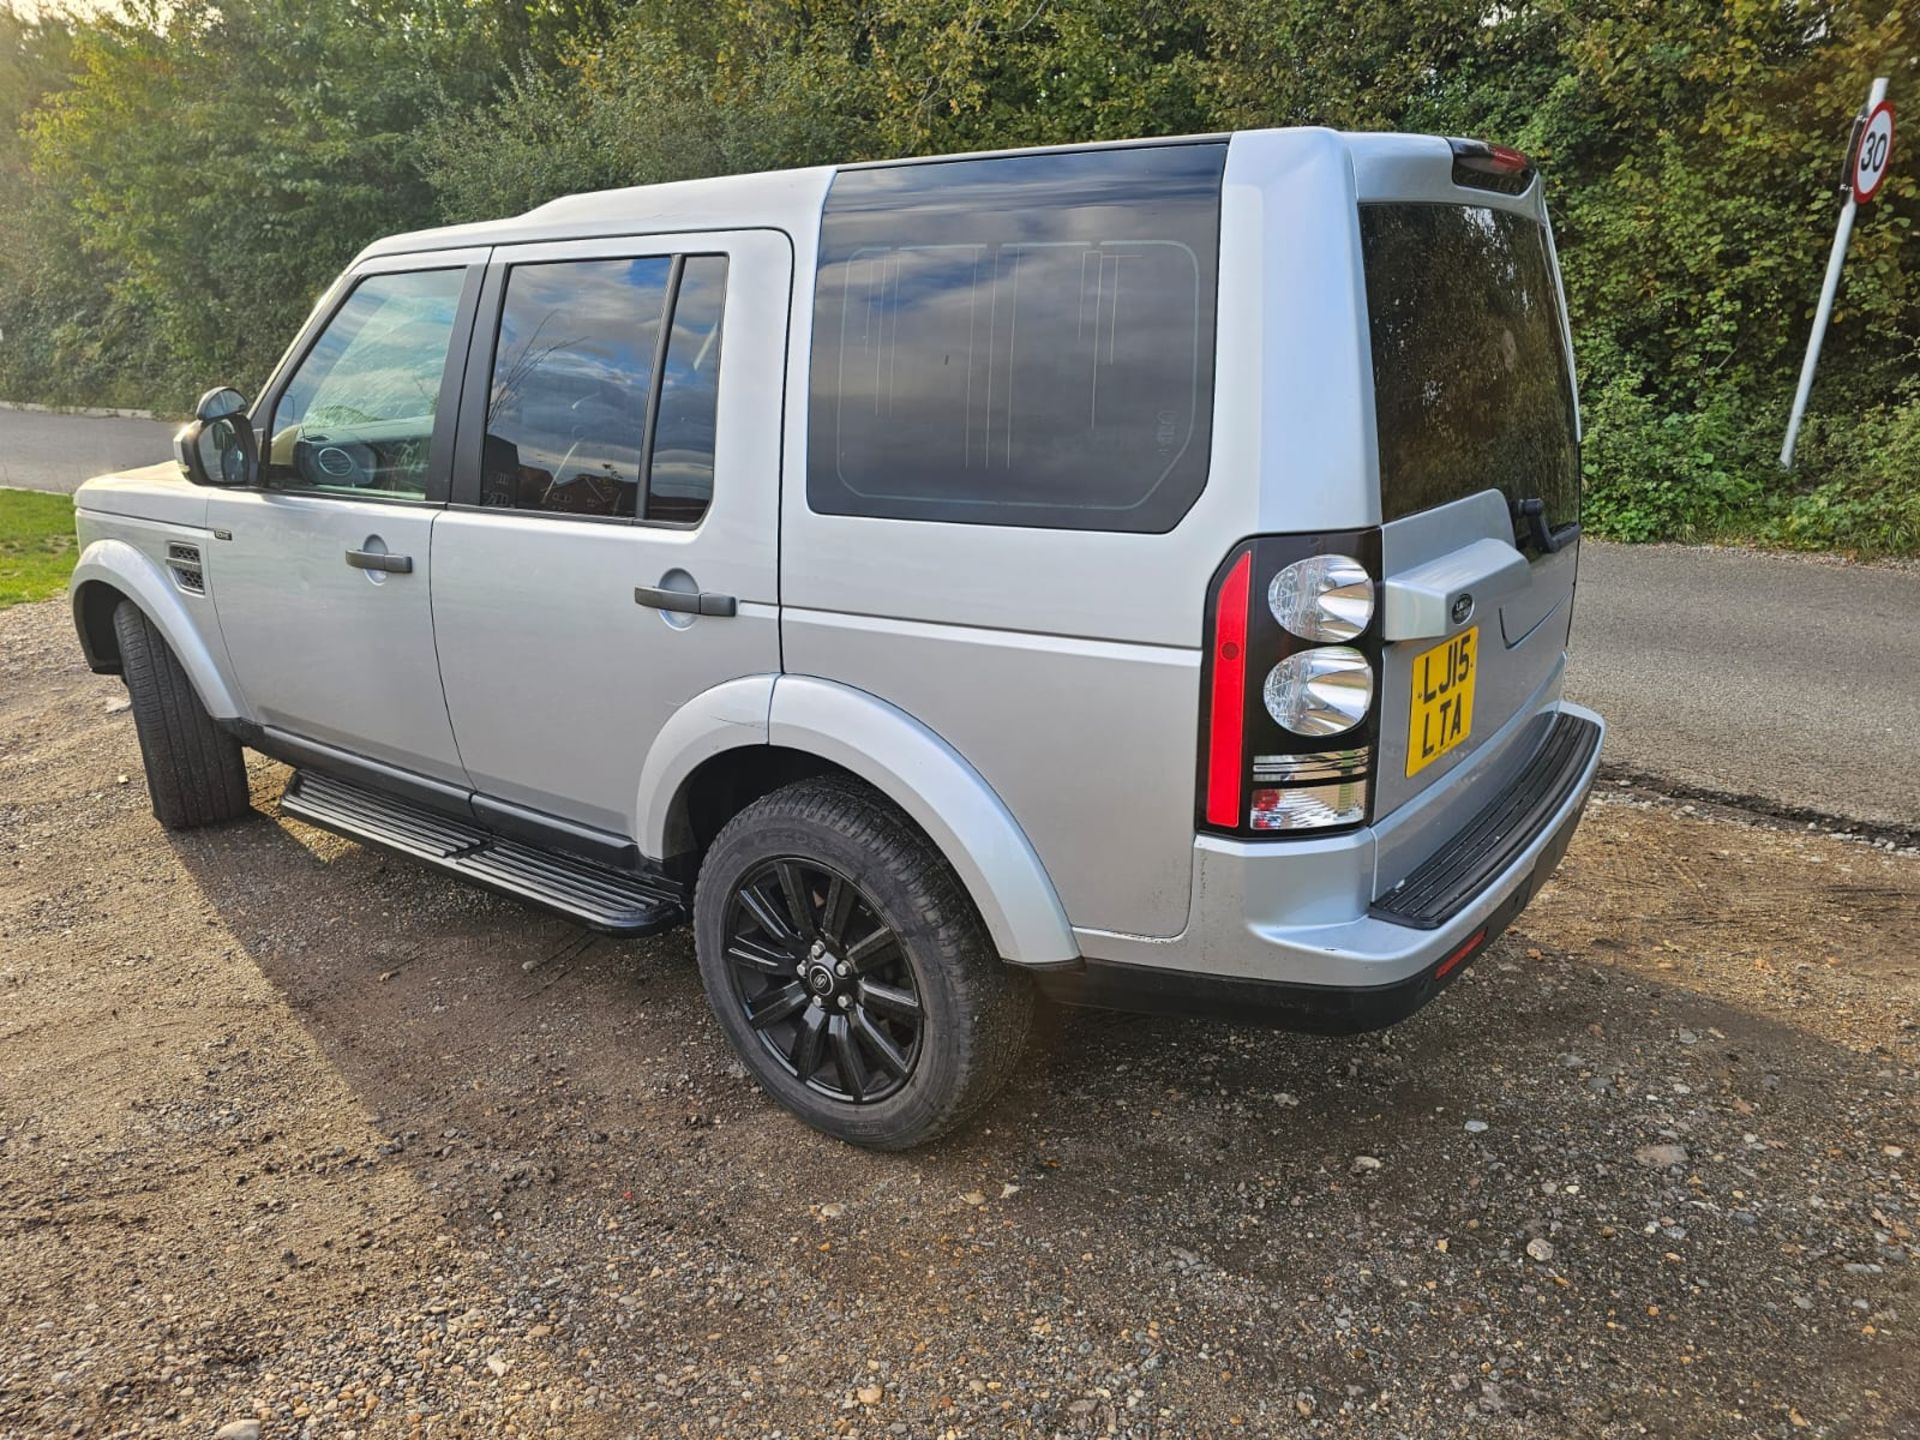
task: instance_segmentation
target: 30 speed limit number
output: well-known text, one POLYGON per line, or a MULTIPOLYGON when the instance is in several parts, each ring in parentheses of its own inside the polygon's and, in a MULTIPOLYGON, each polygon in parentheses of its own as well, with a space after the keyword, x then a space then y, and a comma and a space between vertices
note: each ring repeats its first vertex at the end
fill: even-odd
POLYGON ((1853 166, 1852 183, 1855 200, 1863 204, 1871 200, 1889 172, 1894 134, 1894 111, 1890 101, 1882 101, 1869 114, 1861 130, 1853 166))

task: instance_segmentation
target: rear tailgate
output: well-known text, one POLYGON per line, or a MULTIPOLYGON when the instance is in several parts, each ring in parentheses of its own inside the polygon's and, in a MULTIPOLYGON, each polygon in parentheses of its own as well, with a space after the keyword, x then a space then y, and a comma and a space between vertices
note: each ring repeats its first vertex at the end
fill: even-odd
MULTIPOLYGON (((1385 643, 1373 819, 1379 824, 1453 776, 1458 797, 1421 805, 1420 836, 1384 848, 1379 880, 1383 889, 1474 813, 1496 776, 1469 771, 1513 771, 1546 733, 1528 720, 1558 695, 1578 560, 1579 456, 1574 385, 1553 251, 1533 180, 1520 198, 1428 183, 1412 199, 1362 198, 1360 217, 1373 363, 1382 510, 1385 643)), ((1435 164, 1448 163, 1444 145, 1436 144, 1435 164)))

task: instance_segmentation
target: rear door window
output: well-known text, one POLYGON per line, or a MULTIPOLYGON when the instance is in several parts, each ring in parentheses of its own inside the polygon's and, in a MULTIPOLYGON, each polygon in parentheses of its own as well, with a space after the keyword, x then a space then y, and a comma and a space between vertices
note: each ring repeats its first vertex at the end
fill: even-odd
POLYGON ((728 262, 721 254, 521 263, 507 269, 482 446, 479 500, 483 506, 591 518, 693 525, 703 518, 713 494, 721 336, 728 262))
POLYGON ((983 524, 1146 532, 1172 529, 1203 490, 1209 458, 1220 193, 1226 146, 1210 143, 926 163, 843 171, 836 177, 825 208, 816 290, 810 401, 809 504, 816 512, 983 524))
POLYGON ((634 518, 653 372, 672 269, 671 257, 515 265, 508 273, 487 415, 480 498, 483 505, 607 518, 634 518))
POLYGON ((1541 498, 1551 528, 1577 521, 1581 496, 1573 392, 1551 258, 1543 225, 1511 210, 1451 204, 1382 203, 1362 205, 1360 219, 1368 297, 1384 520, 1389 521, 1495 487, 1510 501, 1541 498))
POLYGON ((713 494, 723 313, 728 267, 726 255, 688 256, 676 295, 659 394, 645 518, 668 523, 695 523, 705 514, 713 494))

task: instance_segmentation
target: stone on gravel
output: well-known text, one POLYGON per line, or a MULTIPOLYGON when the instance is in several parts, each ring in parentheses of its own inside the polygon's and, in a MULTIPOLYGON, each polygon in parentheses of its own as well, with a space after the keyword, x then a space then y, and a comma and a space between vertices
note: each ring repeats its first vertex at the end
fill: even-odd
POLYGON ((1689 1153, 1684 1145, 1672 1143, 1641 1146, 1633 1152, 1635 1160, 1648 1167, 1665 1169, 1688 1164, 1689 1153))
POLYGON ((214 1440, 260 1440, 261 1426, 259 1420, 249 1419, 230 1421, 223 1425, 215 1432, 214 1440))
POLYGON ((1489 1128, 1488 1123, 1483 1120, 1471 1119, 1466 1121, 1464 1127, 1467 1132, 1476 1134, 1485 1132, 1489 1128))
POLYGON ((1548 1240, 1537 1238, 1529 1241, 1526 1247, 1526 1252, 1529 1257, 1538 1262, 1545 1263, 1550 1262, 1554 1258, 1555 1248, 1548 1240))

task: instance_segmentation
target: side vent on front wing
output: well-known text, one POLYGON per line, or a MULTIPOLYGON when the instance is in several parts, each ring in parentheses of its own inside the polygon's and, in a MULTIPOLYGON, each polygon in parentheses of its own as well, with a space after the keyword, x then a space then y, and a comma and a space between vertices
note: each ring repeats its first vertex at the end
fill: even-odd
POLYGON ((203 596, 207 594, 200 548, 196 545, 179 542, 170 542, 167 548, 168 568, 178 588, 188 593, 203 596))

